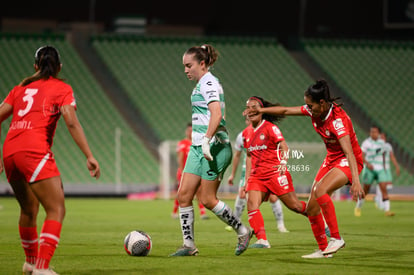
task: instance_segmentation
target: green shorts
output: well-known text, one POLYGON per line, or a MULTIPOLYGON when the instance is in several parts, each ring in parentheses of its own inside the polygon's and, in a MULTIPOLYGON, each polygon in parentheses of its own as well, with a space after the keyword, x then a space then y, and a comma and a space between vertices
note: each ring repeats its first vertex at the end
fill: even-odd
POLYGON ((213 157, 213 161, 208 161, 203 155, 201 146, 191 146, 187 159, 183 172, 197 175, 206 180, 214 180, 218 178, 221 180, 227 167, 228 167, 231 162, 232 158, 232 149, 230 143, 221 143, 217 142, 210 145, 210 152, 213 157))
POLYGON ((388 177, 387 172, 387 171, 383 169, 381 170, 376 170, 378 171, 371 170, 366 167, 364 167, 361 173, 362 181, 362 183, 370 185, 371 184, 375 181, 378 183, 384 182, 388 182, 389 175, 388 177))
POLYGON ((386 169, 385 172, 385 182, 392 182, 392 174, 391 169, 386 169))

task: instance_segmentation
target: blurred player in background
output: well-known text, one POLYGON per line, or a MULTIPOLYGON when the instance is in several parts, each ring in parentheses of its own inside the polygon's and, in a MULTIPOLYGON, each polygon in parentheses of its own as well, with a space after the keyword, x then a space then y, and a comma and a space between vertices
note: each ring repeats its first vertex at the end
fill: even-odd
MULTIPOLYGON (((243 145, 242 131, 240 132, 237 137, 234 145, 235 153, 233 157, 232 168, 231 173, 228 179, 228 184, 233 186, 234 182, 233 181, 239 165, 241 158, 242 160, 242 168, 240 177, 238 194, 235 201, 234 211, 236 216, 240 218, 247 202, 246 198, 245 185, 246 156, 246 151, 243 145)), ((277 222, 277 227, 280 232, 285 233, 289 232, 286 228, 284 222, 284 218, 282 206, 276 195, 270 193, 269 200, 270 204, 274 215, 277 222)), ((251 125, 247 117, 245 117, 246 126, 251 125)), ((232 231, 232 227, 228 226, 225 229, 228 231, 232 231)))
POLYGON ((242 133, 243 145, 247 152, 245 177, 246 181, 245 191, 247 192, 247 206, 249 222, 257 238, 257 242, 251 245, 252 248, 271 248, 266 234, 263 217, 259 208, 263 202, 268 200, 271 194, 276 196, 290 209, 295 212, 305 215, 306 203, 297 198, 293 185, 291 176, 287 169, 288 147, 281 132, 275 123, 280 121, 284 117, 280 115, 274 115, 262 114, 256 111, 260 107, 278 106, 259 97, 255 96, 249 98, 246 104, 246 109, 244 113, 249 118, 250 124, 242 133))
MULTIPOLYGON (((376 125, 370 127, 370 136, 362 143, 361 148, 363 152, 363 157, 365 165, 361 175, 362 181, 364 185, 364 190, 366 194, 369 193, 371 186, 375 181, 378 183, 382 196, 383 206, 386 216, 394 216, 394 213, 390 211, 390 203, 387 189, 387 185, 391 182, 392 179, 389 167, 390 148, 386 146, 385 140, 380 137, 381 133, 381 129, 376 125), (386 158, 388 158, 388 172, 386 165, 386 158)), ((364 203, 363 199, 358 201, 354 210, 354 216, 361 217, 361 209, 364 203)), ((399 167, 397 162, 398 171, 399 173, 399 167)))
POLYGON ((307 213, 314 236, 319 246, 318 250, 311 254, 302 256, 304 258, 319 258, 330 257, 341 248, 345 246, 345 242, 339 232, 335 208, 331 198, 332 193, 336 190, 347 184, 351 184, 351 190, 354 200, 363 198, 365 195, 363 190, 359 181, 359 174, 363 166, 362 153, 350 119, 344 110, 335 102, 338 98, 331 97, 329 87, 326 81, 322 79, 309 86, 304 95, 305 105, 302 106, 290 107, 279 106, 266 108, 259 108, 258 111, 266 114, 291 116, 309 116, 316 131, 321 137, 326 145, 327 155, 315 178, 307 205, 307 213), (324 217, 329 228, 331 237, 328 243, 324 227, 324 217))
MULTIPOLYGON (((35 74, 24 79, 18 86, 14 87, 0 106, 0 123, 12 115, 12 120, 3 147, 3 156, 4 170, 21 208, 19 223, 19 230, 21 241, 26 257, 23 267, 23 274, 58 274, 49 268, 49 264, 59 242, 62 225, 65 214, 64 192, 60 175, 51 149, 58 120, 62 116, 72 137, 86 158, 86 165, 92 177, 100 178, 100 168, 90 149, 82 128, 76 114, 76 105, 71 86, 63 82, 58 76, 62 66, 57 49, 51 46, 43 46, 35 52, 35 74), (37 226, 36 222, 40 203, 47 213, 38 240, 37 226)), ((0 172, 3 171, 3 164, 0 164, 0 172)))
POLYGON ((192 110, 192 144, 184 170, 177 196, 179 204, 179 215, 183 240, 183 245, 174 253, 169 256, 193 256, 199 253, 194 241, 194 211, 192 200, 196 194, 205 207, 210 210, 220 219, 235 230, 238 236, 238 242, 234 255, 240 255, 246 250, 253 232, 249 228, 242 224, 239 218, 235 216, 230 207, 224 202, 217 198, 217 193, 222 177, 232 158, 232 150, 225 124, 225 106, 223 89, 217 78, 209 70, 218 58, 218 53, 215 48, 206 44, 201 46, 195 46, 188 49, 183 56, 184 71, 188 78, 197 82, 191 96, 192 110))
MULTIPOLYGON (((395 168, 395 172, 398 177, 400 174, 400 167, 397 161, 393 152, 393 149, 391 144, 387 142, 386 135, 383 131, 380 135, 380 138, 384 140, 385 144, 384 159, 384 165, 386 173, 386 188, 387 192, 392 189, 392 179, 393 181, 390 162, 391 160, 395 168)), ((381 189, 379 185, 376 186, 376 191, 375 202, 377 207, 381 210, 385 210, 385 204, 383 198, 381 189)))
MULTIPOLYGON (((179 187, 181 180, 182 176, 182 172, 184 168, 192 142, 191 139, 192 127, 192 123, 188 123, 185 132, 185 138, 178 142, 176 150, 178 167, 176 175, 177 182, 179 187)), ((206 210, 202 203, 198 203, 200 214, 201 219, 206 219, 210 218, 206 215, 206 210)), ((179 204, 177 198, 174 201, 174 205, 173 209, 172 214, 171 213, 172 218, 178 218, 178 210, 179 204)))

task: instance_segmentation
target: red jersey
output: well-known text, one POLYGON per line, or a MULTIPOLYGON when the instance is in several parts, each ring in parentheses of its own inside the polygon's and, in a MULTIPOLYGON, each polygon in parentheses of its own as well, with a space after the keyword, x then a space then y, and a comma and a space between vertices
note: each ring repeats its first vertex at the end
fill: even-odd
POLYGON ((11 123, 3 147, 3 158, 20 151, 26 151, 43 153, 47 153, 51 149, 56 128, 57 122, 61 115, 60 110, 63 105, 73 105, 76 109, 76 104, 71 86, 60 80, 51 77, 47 80, 41 80, 35 81, 23 87, 18 85, 12 89, 4 101, 5 103, 10 104, 13 108, 13 114, 11 123))
POLYGON ((346 157, 339 142, 339 139, 344 136, 349 135, 350 137, 353 152, 358 163, 362 163, 362 152, 359 145, 351 120, 344 110, 339 106, 333 103, 327 115, 324 119, 313 117, 307 105, 302 106, 301 110, 303 114, 311 117, 313 125, 316 131, 322 138, 326 146, 327 152, 327 161, 331 163, 346 157))
POLYGON ((276 175, 278 175, 281 156, 280 157, 279 142, 284 140, 282 133, 277 126, 265 120, 263 120, 255 129, 250 125, 242 132, 243 140, 243 145, 249 153, 251 157, 251 176, 254 176, 258 178, 267 179, 276 175))
MULTIPOLYGON (((176 148, 176 153, 182 152, 183 153, 184 165, 185 167, 185 165, 191 145, 192 145, 192 141, 187 139, 182 139, 184 140, 179 141, 176 148)), ((181 172, 180 168, 178 168, 177 175, 179 172, 180 176, 182 171, 181 172)))

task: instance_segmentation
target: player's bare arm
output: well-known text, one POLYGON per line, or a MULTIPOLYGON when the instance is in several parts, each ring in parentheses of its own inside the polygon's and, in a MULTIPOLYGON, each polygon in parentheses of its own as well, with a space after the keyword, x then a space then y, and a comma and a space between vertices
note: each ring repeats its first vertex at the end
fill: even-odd
POLYGON ((353 196, 353 200, 361 199, 365 197, 365 194, 359 180, 359 176, 357 164, 356 160, 351 143, 350 137, 351 136, 347 135, 340 138, 339 142, 344 153, 348 161, 348 164, 351 171, 352 177, 352 185, 350 190, 353 196))

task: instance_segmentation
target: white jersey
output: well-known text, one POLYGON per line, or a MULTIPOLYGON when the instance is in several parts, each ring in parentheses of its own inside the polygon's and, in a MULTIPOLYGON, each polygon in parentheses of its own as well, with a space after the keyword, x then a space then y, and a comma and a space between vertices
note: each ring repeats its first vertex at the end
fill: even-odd
POLYGON ((243 131, 237 135, 234 147, 235 150, 242 152, 241 154, 243 155, 242 162, 242 167, 240 180, 239 187, 243 187, 245 182, 246 163, 246 158, 247 156, 245 147, 244 149, 243 141, 243 137, 242 135, 243 131))
POLYGON ((392 145, 390 143, 386 142, 385 141, 384 149, 385 147, 384 154, 384 165, 386 170, 389 170, 391 168, 390 165, 390 155, 393 151, 392 145))
POLYGON ((210 103, 216 101, 220 102, 222 113, 222 118, 219 126, 225 126, 225 122, 224 117, 225 110, 224 95, 222 87, 217 78, 208 71, 199 81, 194 89, 193 89, 191 97, 192 111, 192 143, 194 146, 198 146, 202 144, 202 140, 204 136, 207 131, 211 115, 207 105, 210 103))
POLYGON ((383 170, 384 168, 384 162, 385 144, 384 140, 380 139, 374 140, 370 137, 369 137, 362 143, 361 148, 362 152, 365 153, 365 157, 366 161, 372 165, 373 165, 373 170, 376 171, 383 170))

